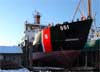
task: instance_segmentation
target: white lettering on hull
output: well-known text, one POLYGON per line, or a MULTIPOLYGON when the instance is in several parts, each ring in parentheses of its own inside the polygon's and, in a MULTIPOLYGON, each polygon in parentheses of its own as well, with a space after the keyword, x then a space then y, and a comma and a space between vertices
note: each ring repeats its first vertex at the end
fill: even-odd
POLYGON ((69 30, 69 25, 62 25, 64 26, 60 26, 60 30, 62 31, 65 30, 69 30))

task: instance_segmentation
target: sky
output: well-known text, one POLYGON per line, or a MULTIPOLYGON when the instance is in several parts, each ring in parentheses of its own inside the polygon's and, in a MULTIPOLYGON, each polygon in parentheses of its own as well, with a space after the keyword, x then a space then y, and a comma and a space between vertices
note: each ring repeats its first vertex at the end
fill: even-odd
MULTIPOLYGON (((25 23, 26 20, 31 23, 35 22, 34 21, 33 16, 35 12, 36 11, 40 12, 41 16, 41 24, 46 25, 48 25, 50 23, 55 23, 53 24, 59 23, 63 23, 61 22, 67 21, 71 22, 76 8, 78 4, 79 0, 0 0, 0 45, 5 46, 18 45, 21 41, 21 39, 24 35, 24 29, 25 31, 24 27, 25 23)), ((99 18, 100 14, 100 0, 92 0, 92 15, 94 16, 96 13, 95 19, 96 17, 96 23, 97 25, 96 24, 97 28, 99 26, 100 28, 100 22, 99 18)), ((87 0, 85 0, 85 4, 84 9, 85 12, 84 15, 87 16, 87 12, 86 3, 87 0)), ((79 12, 78 12, 75 17, 75 19, 80 18, 80 16, 81 16, 79 12)))

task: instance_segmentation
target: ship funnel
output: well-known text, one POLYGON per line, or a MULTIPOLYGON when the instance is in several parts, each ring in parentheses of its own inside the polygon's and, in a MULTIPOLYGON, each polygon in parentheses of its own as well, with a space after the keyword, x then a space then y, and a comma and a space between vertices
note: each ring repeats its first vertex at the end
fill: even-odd
POLYGON ((40 17, 41 17, 39 12, 35 12, 34 19, 34 24, 40 24, 40 17))

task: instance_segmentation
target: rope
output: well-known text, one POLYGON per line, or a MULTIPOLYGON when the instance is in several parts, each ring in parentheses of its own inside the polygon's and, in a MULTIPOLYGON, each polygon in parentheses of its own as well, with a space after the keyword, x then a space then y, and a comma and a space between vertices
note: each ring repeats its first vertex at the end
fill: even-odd
POLYGON ((80 12, 82 16, 82 13, 80 9, 79 8, 82 0, 80 0, 77 7, 73 16, 72 21, 73 21, 78 10, 80 11, 80 12))

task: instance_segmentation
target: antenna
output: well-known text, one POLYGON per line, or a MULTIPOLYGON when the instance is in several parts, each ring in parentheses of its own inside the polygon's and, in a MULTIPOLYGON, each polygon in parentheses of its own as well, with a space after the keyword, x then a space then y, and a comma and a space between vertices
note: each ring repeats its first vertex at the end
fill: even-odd
POLYGON ((35 11, 34 20, 35 25, 36 24, 40 24, 40 18, 41 16, 39 12, 37 11, 35 11))

